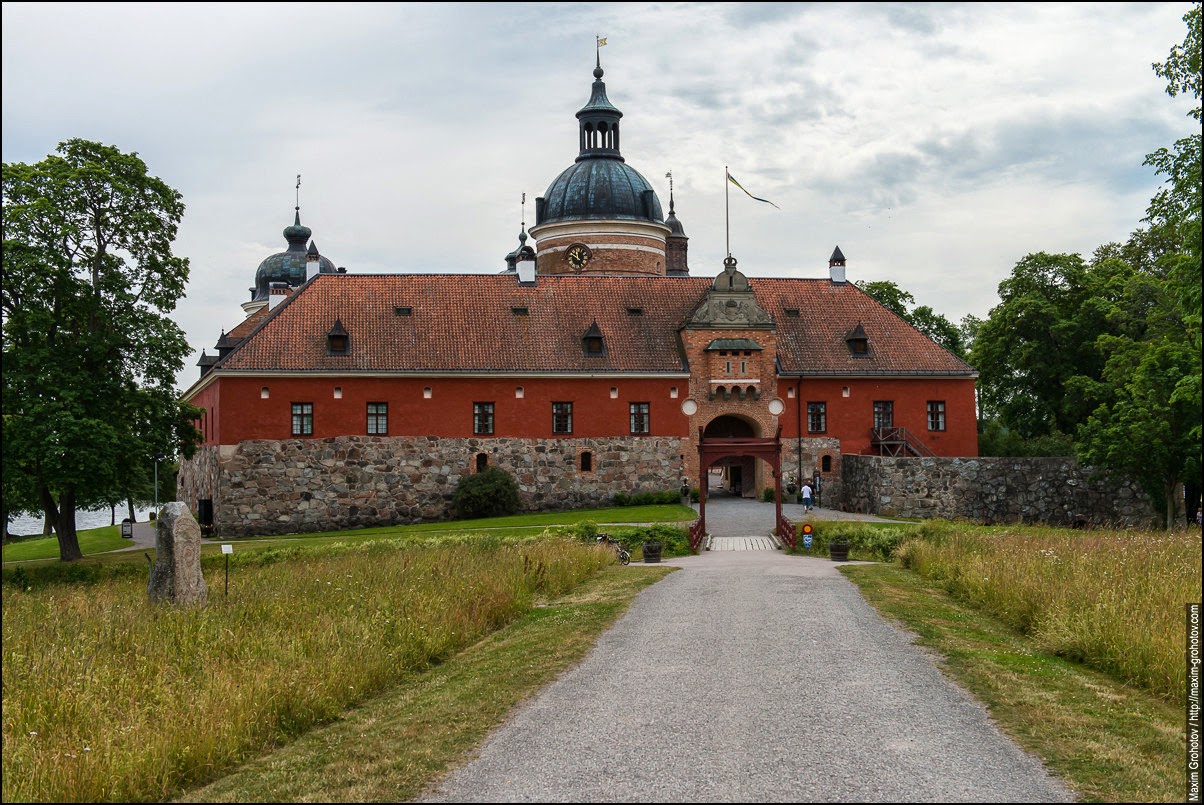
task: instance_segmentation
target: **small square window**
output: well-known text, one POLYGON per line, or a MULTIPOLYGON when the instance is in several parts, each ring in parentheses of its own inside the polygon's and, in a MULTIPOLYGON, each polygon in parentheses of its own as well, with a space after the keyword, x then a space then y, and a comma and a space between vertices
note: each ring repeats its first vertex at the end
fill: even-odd
POLYGON ((573 429, 572 416, 573 402, 552 402, 553 425, 552 432, 555 434, 571 434, 573 429))
POLYGON ((807 402, 807 428, 809 433, 826 433, 826 402, 807 402))
POLYGON ((386 402, 367 403, 367 435, 388 435, 388 406, 386 402))
POLYGON ((646 402, 631 402, 629 406, 630 432, 633 435, 647 435, 650 431, 650 403, 646 402))
POLYGON ((494 404, 491 402, 473 402, 473 431, 474 435, 490 435, 494 433, 494 404))
POLYGON ((928 431, 942 431, 946 430, 946 406, 945 401, 928 401, 927 408, 928 431))
POLYGON ((313 435, 313 427, 314 423, 313 410, 313 403, 291 403, 292 416, 291 421, 291 435, 296 436, 309 436, 313 435))

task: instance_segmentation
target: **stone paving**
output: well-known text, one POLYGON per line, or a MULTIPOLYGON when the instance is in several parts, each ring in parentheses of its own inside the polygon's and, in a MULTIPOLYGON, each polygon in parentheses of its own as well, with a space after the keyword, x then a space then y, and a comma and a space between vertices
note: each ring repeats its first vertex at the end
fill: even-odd
MULTIPOLYGON (((708 498, 706 509, 706 529, 710 538, 710 550, 755 550, 759 548, 716 547, 722 537, 759 537, 772 541, 771 533, 775 528, 775 504, 753 499, 718 493, 708 498)), ((845 512, 812 506, 809 512, 800 504, 782 504, 782 514, 795 523, 834 521, 857 521, 890 522, 890 520, 872 515, 845 512)), ((700 505, 696 503, 692 506, 697 512, 700 505)))

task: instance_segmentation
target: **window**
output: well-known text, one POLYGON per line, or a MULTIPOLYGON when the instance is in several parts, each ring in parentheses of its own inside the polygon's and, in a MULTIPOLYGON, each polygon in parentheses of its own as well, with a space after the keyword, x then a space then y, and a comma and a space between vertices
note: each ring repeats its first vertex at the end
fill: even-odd
POLYGON ((873 405, 874 429, 890 428, 893 427, 893 401, 875 401, 873 405))
POLYGON ((553 424, 553 434, 572 434, 572 402, 552 402, 553 424))
POLYGON ((328 354, 333 355, 345 355, 349 354, 349 334, 344 328, 340 320, 336 320, 334 324, 329 332, 327 336, 328 342, 328 354))
POLYGON ((488 467, 488 455, 485 453, 478 453, 475 460, 476 472, 481 473, 485 471, 488 467))
POLYGON ((380 402, 376 403, 367 403, 367 435, 387 435, 388 431, 388 407, 387 403, 380 402))
POLYGON ((292 417, 291 434, 294 436, 308 436, 313 434, 313 403, 292 403, 291 407, 292 411, 292 417))
POLYGON ((822 433, 826 432, 826 402, 807 402, 807 428, 809 433, 822 433))
POLYGON ((593 472, 592 461, 592 452, 588 451, 583 451, 580 455, 580 472, 593 472))
POLYGON ((740 363, 740 372, 742 376, 747 375, 747 361, 741 360, 740 363))
POLYGON ((831 472, 832 459, 830 455, 824 455, 822 458, 821 468, 822 472, 831 472))
POLYGON ((634 435, 643 434, 648 434, 650 431, 650 403, 644 402, 633 402, 629 404, 630 424, 630 433, 634 435))
POLYGON ((582 347, 585 355, 597 357, 606 355, 606 349, 604 341, 604 336, 595 319, 582 336, 582 347))
POLYGON ((928 401, 927 405, 928 423, 928 430, 933 431, 944 431, 946 428, 946 406, 945 401, 928 401))
POLYGON ((474 435, 491 435, 494 431, 494 402, 473 402, 473 431, 474 435))

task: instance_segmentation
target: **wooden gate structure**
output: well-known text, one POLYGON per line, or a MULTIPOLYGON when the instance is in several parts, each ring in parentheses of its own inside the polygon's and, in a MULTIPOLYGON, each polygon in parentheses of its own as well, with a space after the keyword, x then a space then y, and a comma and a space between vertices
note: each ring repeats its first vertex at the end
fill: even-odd
POLYGON ((781 514, 781 426, 779 425, 773 438, 738 437, 734 438, 704 437, 703 428, 699 428, 698 444, 700 475, 699 520, 690 528, 690 543, 692 551, 697 552, 706 533, 705 516, 709 482, 709 467, 726 458, 750 456, 764 460, 770 466, 775 485, 775 525, 780 539, 792 548, 795 546, 795 530, 793 524, 781 514))

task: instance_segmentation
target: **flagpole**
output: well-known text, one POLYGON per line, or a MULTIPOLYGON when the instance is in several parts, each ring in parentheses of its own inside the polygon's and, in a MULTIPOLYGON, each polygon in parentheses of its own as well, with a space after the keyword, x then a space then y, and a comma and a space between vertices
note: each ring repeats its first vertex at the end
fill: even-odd
POLYGON ((725 165, 725 177, 724 181, 725 193, 725 238, 726 256, 730 258, 731 254, 730 249, 730 211, 728 181, 728 166, 725 165))

